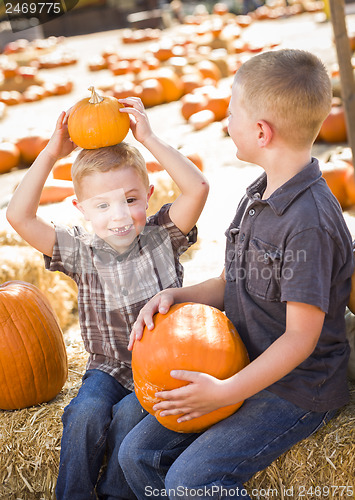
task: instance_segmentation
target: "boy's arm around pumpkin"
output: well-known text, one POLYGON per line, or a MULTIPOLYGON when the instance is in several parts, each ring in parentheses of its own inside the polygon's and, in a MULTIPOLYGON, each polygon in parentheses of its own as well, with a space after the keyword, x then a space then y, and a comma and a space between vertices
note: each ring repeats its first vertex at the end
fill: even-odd
POLYGON ((130 117, 131 127, 134 137, 148 149, 168 173, 181 191, 179 197, 175 200, 170 208, 169 214, 172 221, 184 234, 188 234, 196 223, 201 213, 206 201, 208 195, 209 187, 207 180, 198 168, 187 158, 174 148, 167 144, 155 135, 151 128, 143 105, 140 99, 132 97, 118 100, 127 107, 120 109, 120 112, 130 113, 134 118, 130 117))
POLYGON ((50 140, 44 149, 38 156, 32 165, 28 170, 17 188, 8 206, 6 214, 7 219, 11 225, 22 238, 35 248, 45 255, 52 256, 53 248, 55 241, 55 231, 54 227, 38 217, 37 212, 42 191, 45 183, 55 163, 59 158, 67 155, 74 149, 75 145, 70 141, 67 126, 67 113, 62 112, 58 118, 54 132, 50 140))

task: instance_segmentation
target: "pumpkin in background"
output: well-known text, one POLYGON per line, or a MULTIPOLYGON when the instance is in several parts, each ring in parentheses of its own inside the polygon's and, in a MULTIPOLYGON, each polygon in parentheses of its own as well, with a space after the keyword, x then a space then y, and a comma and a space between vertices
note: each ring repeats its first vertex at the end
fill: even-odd
POLYGON ((354 272, 351 279, 351 289, 350 296, 349 300, 348 307, 353 314, 355 314, 355 270, 354 272))
POLYGON ((321 165, 322 175, 325 179, 329 187, 333 194, 337 199, 343 209, 347 208, 350 204, 347 189, 347 185, 350 173, 353 177, 353 168, 346 162, 342 160, 334 160, 321 165))
POLYGON ((193 114, 206 109, 207 103, 207 98, 204 94, 200 93, 190 93, 183 96, 180 101, 181 103, 181 114, 187 122, 193 114))
POLYGON ((159 401, 154 394, 159 391, 175 389, 189 383, 170 377, 171 370, 189 370, 207 373, 219 379, 229 378, 247 365, 249 361, 245 347, 232 323, 222 312, 215 308, 206 305, 193 303, 183 303, 172 306, 166 315, 158 314, 154 316, 155 328, 151 331, 145 331, 141 340, 135 342, 132 354, 132 364, 134 384, 137 397, 143 407, 150 413, 155 416, 160 423, 169 429, 179 432, 200 432, 217 422, 231 415, 241 406, 242 402, 224 407, 189 421, 178 423, 176 415, 161 417, 152 407, 159 401))
POLYGON ((215 115, 212 110, 205 109, 203 110, 195 113, 191 115, 188 121, 188 122, 193 128, 196 131, 200 130, 206 127, 210 124, 215 121, 215 115))
POLYGON ((16 145, 10 142, 2 142, 0 145, 0 173, 5 173, 9 171, 18 165, 20 157, 20 152, 16 145))
POLYGON ((318 138, 326 142, 331 143, 339 143, 347 141, 347 131, 346 124, 344 107, 340 105, 333 105, 329 114, 324 121, 318 134, 318 138))
POLYGON ((39 289, 33 285, 22 281, 9 281, 0 286, 0 408, 6 410, 20 409, 49 401, 58 394, 66 381, 68 368, 66 350, 61 330, 54 312, 47 299, 39 289))
POLYGON ((120 113, 119 109, 125 107, 114 97, 109 96, 101 97, 96 93, 94 87, 90 87, 91 97, 82 99, 72 107, 68 120, 68 128, 69 134, 73 142, 78 146, 85 149, 94 149, 114 145, 123 141, 127 134, 130 126, 130 120, 127 113, 120 113))
POLYGON ((48 178, 43 188, 40 198, 39 205, 61 202, 66 198, 74 195, 74 189, 72 181, 50 178, 48 178))
POLYGON ((61 180, 72 181, 72 177, 71 172, 72 166, 75 160, 78 155, 79 151, 75 150, 70 154, 56 161, 53 167, 52 172, 53 178, 61 180))
POLYGON ((141 91, 140 92, 140 97, 145 107, 150 107, 161 104, 164 99, 163 87, 161 83, 155 78, 149 78, 142 81, 139 86, 141 91))
POLYGON ((182 81, 172 69, 167 67, 164 67, 157 70, 154 76, 161 84, 163 88, 163 102, 170 102, 175 101, 180 99, 183 93, 184 87, 182 81))
POLYGON ((23 162, 27 164, 32 164, 39 154, 45 147, 49 141, 50 138, 39 135, 34 135, 30 136, 27 136, 17 139, 16 144, 20 152, 20 157, 23 162))

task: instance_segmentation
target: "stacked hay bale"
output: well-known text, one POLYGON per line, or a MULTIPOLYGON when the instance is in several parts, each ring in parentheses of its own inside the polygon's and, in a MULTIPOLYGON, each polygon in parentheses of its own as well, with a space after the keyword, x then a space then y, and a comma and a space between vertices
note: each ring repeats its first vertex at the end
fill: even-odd
POLYGON ((46 295, 58 317, 60 326, 64 330, 77 321, 77 288, 75 283, 69 278, 61 273, 55 273, 45 270, 42 254, 26 244, 21 238, 16 235, 12 238, 12 234, 4 231, 0 236, 0 282, 3 283, 7 281, 18 280, 28 282, 36 286, 46 295))

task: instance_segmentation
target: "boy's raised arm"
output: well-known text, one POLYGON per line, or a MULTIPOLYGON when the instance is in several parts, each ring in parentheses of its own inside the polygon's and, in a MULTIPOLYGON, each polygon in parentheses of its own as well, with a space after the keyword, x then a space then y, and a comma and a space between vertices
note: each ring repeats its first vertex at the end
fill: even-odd
POLYGON ((169 174, 177 185, 181 192, 180 196, 175 200, 170 209, 170 217, 176 226, 186 235, 195 225, 201 213, 206 201, 208 195, 209 187, 207 180, 198 168, 187 158, 175 149, 167 144, 156 136, 151 129, 148 120, 144 107, 140 99, 136 98, 119 99, 126 107, 119 111, 129 113, 134 116, 135 120, 131 119, 131 128, 135 138, 145 146, 165 169, 169 174))
POLYGON ((6 214, 7 219, 11 225, 21 237, 31 245, 45 255, 52 256, 53 248, 55 241, 55 231, 54 227, 41 219, 37 215, 40 198, 44 184, 51 171, 53 166, 57 159, 68 154, 74 149, 75 145, 70 141, 66 123, 67 115, 62 111, 57 121, 55 131, 46 147, 38 156, 23 178, 16 190, 8 206, 6 214))

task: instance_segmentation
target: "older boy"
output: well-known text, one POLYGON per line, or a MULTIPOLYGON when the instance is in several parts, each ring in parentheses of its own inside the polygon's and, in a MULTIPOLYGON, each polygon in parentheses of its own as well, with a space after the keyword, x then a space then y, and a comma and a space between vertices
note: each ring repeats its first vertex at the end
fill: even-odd
MULTIPOLYGON (((181 195, 170 205, 166 205, 154 216, 146 218, 146 211, 153 188, 149 182, 144 160, 136 148, 124 143, 96 150, 82 150, 73 166, 73 180, 76 196, 73 203, 91 223, 94 235, 89 234, 81 227, 54 227, 36 216, 42 187, 56 160, 74 148, 67 131, 67 115, 63 112, 58 119, 54 133, 47 146, 28 171, 16 191, 8 207, 7 218, 16 231, 29 243, 44 254, 46 267, 52 271, 62 271, 74 279, 78 286, 79 318, 84 345, 89 354, 86 372, 78 394, 65 409, 63 417, 63 430, 59 473, 56 490, 57 499, 75 500, 96 498, 95 489, 101 498, 117 498, 116 493, 124 481, 117 460, 120 434, 124 436, 131 421, 114 418, 116 404, 134 389, 127 345, 131 329, 141 307, 160 290, 166 287, 182 287, 183 270, 178 258, 196 239, 195 224, 203 208, 208 192, 208 185, 203 175, 190 161, 154 135, 140 99, 128 98, 122 101, 126 106, 123 111, 131 114, 131 128, 136 139, 146 146, 166 169, 181 190, 181 195), (108 460, 106 472, 97 483, 99 473, 107 446, 108 460)), ((126 486, 124 496, 133 497, 126 486)), ((137 421, 145 415, 141 412, 137 416, 137 421)))
POLYGON ((345 334, 344 314, 349 295, 353 265, 351 239, 339 205, 322 177, 317 160, 311 157, 311 147, 331 106, 331 87, 329 78, 321 61, 310 53, 297 50, 282 50, 258 55, 246 62, 236 73, 230 105, 229 134, 238 148, 237 155, 239 159, 259 164, 266 172, 248 188, 226 233, 227 239, 225 267, 221 276, 191 287, 162 291, 142 309, 132 333, 130 345, 141 338, 144 323, 152 330, 154 312, 165 313, 174 302, 197 301, 223 309, 236 327, 249 352, 251 364, 228 380, 218 380, 204 373, 181 371, 171 372, 174 377, 191 383, 179 389, 157 393, 161 401, 153 407, 164 415, 177 415, 178 421, 186 421, 227 405, 245 400, 244 404, 235 414, 211 427, 201 435, 178 434, 163 428, 151 414, 137 425, 121 444, 119 460, 127 480, 139 500, 154 490, 154 497, 191 498, 198 493, 199 498, 249 498, 243 484, 293 445, 325 424, 348 399, 346 372, 349 349, 345 334))

